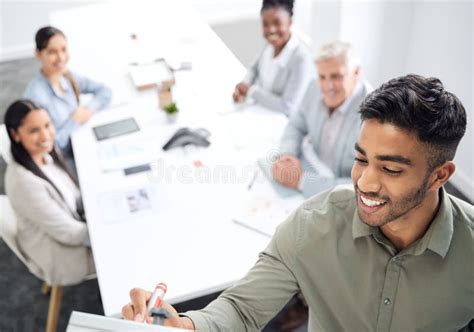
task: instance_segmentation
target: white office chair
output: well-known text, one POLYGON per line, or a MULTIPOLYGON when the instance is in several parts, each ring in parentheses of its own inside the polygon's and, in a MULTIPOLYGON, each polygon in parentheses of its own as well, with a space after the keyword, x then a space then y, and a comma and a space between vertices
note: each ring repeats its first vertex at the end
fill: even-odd
MULTIPOLYGON (((16 218, 7 196, 3 195, 0 195, 0 233, 4 241, 7 245, 22 262, 26 265, 30 272, 36 275, 34 271, 37 268, 31 264, 21 251, 17 242, 17 227, 16 218)), ((63 286, 55 286, 51 287, 45 283, 42 285, 42 292, 47 295, 50 291, 50 297, 47 321, 46 332, 55 332, 56 330, 63 293, 63 286)))
POLYGON ((10 140, 7 132, 6 127, 4 124, 0 124, 0 154, 3 158, 7 164, 11 162, 12 158, 11 152, 10 149, 10 140))

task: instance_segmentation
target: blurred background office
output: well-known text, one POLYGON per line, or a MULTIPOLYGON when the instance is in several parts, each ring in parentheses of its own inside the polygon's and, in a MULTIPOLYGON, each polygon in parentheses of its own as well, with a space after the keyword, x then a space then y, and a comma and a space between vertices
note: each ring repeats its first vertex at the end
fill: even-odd
MULTIPOLYGON (((363 76, 375 87, 391 78, 409 73, 439 77, 448 90, 456 94, 464 105, 468 114, 468 126, 466 134, 460 144, 456 158, 457 170, 451 181, 452 189, 470 201, 474 202, 474 109, 473 25, 474 17, 474 2, 466 0, 456 1, 389 1, 295 0, 293 30, 310 48, 313 54, 325 43, 336 39, 350 41, 359 52, 362 60, 363 76)), ((34 59, 35 47, 33 37, 38 28, 50 24, 50 15, 55 11, 108 2, 113 0, 80 1, 76 0, 36 1, 0 0, 0 124, 3 123, 3 114, 12 101, 21 97, 28 81, 34 77, 40 68, 40 63, 34 59)), ((184 5, 192 6, 229 48, 246 68, 265 43, 262 34, 260 14, 261 1, 249 0, 149 0, 148 2, 182 1, 184 5)), ((34 287, 39 288, 41 283, 33 278, 0 239, 0 309, 0 330, 11 330, 8 320, 20 314, 25 317, 21 326, 22 331, 33 331, 43 326, 48 303, 47 298, 35 290, 28 303, 21 300, 34 287), (19 289, 14 294, 10 289, 19 289)), ((62 311, 66 312, 71 309, 101 313, 101 305, 96 281, 91 281, 66 291, 62 311)), ((5 165, 0 156, 0 195, 4 195, 4 178, 5 165)), ((64 329, 68 316, 63 314, 57 328, 64 329)), ((0 147, 3 143, 4 136, 0 136, 0 147)), ((141 1, 134 1, 138 7, 141 1)))

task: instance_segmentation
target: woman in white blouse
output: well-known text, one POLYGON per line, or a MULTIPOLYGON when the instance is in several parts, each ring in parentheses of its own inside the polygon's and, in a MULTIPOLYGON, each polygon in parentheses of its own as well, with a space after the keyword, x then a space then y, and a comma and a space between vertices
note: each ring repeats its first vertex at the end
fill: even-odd
POLYGON ((264 0, 262 5, 261 16, 264 37, 267 43, 254 62, 250 67, 243 81, 236 85, 233 95, 234 102, 243 102, 249 97, 259 104, 270 109, 282 112, 288 116, 299 107, 305 92, 310 82, 316 79, 315 65, 307 48, 290 30, 292 21, 293 9, 293 1, 275 0, 264 0))
POLYGON ((70 285, 80 282, 88 275, 95 272, 86 224, 83 219, 82 207, 79 188, 76 181, 66 167, 60 155, 55 148, 55 131, 48 112, 28 100, 20 100, 15 102, 7 109, 4 120, 11 143, 12 162, 8 164, 5 176, 6 191, 17 218, 18 230, 17 240, 20 248, 31 263, 29 267, 34 274, 51 285, 70 285))

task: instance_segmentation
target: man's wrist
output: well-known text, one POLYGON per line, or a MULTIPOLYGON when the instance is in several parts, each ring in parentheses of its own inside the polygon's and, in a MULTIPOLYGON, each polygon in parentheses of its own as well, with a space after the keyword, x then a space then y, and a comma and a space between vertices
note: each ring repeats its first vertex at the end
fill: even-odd
POLYGON ((189 330, 195 330, 195 326, 193 320, 187 316, 182 314, 179 314, 179 319, 181 324, 181 328, 189 330))

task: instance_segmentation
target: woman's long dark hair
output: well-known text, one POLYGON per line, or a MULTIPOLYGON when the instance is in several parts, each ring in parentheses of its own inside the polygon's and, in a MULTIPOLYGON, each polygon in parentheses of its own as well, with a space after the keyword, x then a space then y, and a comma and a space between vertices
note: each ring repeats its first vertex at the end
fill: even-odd
MULTIPOLYGON (((35 37, 36 50, 39 52, 47 48, 50 39, 56 35, 60 35, 66 38, 65 34, 61 30, 51 26, 47 26, 39 29, 36 34, 35 37)), ((69 82, 70 82, 77 101, 79 103, 80 94, 81 94, 79 85, 72 75, 68 70, 64 75, 69 82)))
MULTIPOLYGON (((32 111, 43 109, 29 100, 18 100, 9 106, 4 117, 4 122, 10 139, 12 156, 15 161, 37 176, 48 182, 58 193, 64 201, 64 197, 55 185, 42 171, 39 166, 35 163, 30 155, 21 143, 16 142, 13 136, 13 130, 15 133, 23 123, 24 118, 32 111)), ((78 182, 68 169, 62 157, 55 148, 48 154, 50 154, 55 164, 65 171, 74 183, 78 186, 78 182)))

